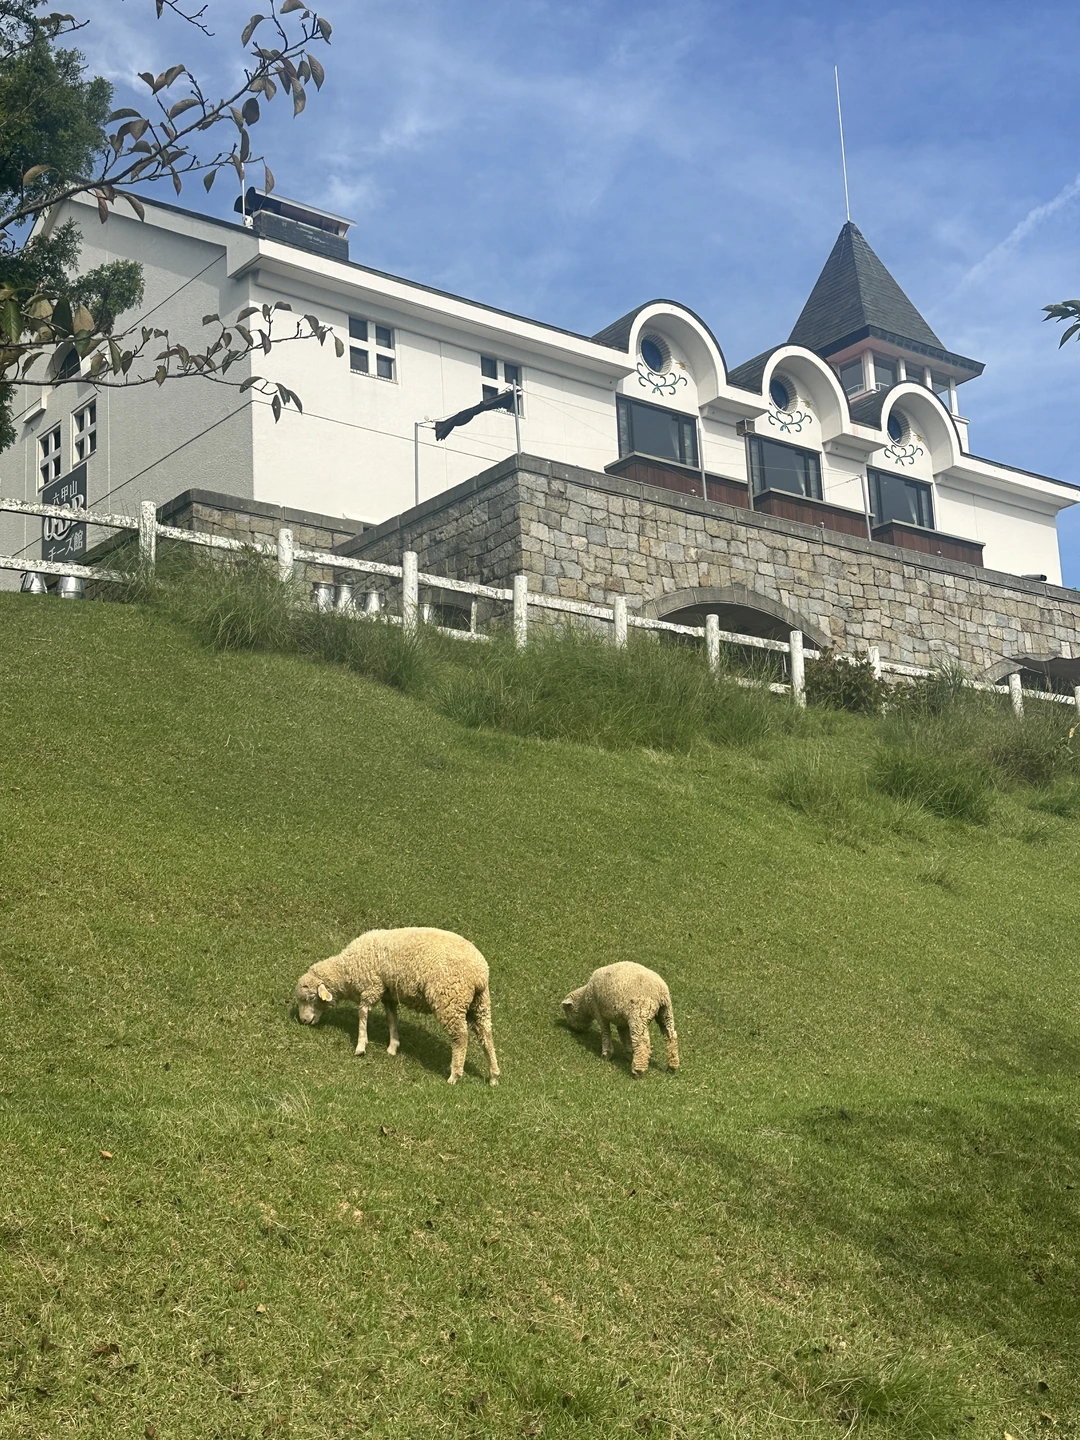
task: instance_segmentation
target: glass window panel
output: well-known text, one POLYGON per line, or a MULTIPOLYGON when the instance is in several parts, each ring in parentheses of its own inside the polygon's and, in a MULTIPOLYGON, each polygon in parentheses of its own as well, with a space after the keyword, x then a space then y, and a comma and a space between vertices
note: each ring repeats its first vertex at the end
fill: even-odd
POLYGON ((497 379, 498 371, 497 361, 494 357, 482 356, 480 359, 482 376, 486 378, 497 379))
POLYGON ((507 385, 520 384, 520 368, 518 365, 504 364, 504 377, 507 385))
POLYGON ((949 391, 949 378, 932 372, 931 379, 931 388, 940 396, 948 397, 949 391))
POLYGON ((633 407, 633 429, 634 447, 637 452, 654 457, 681 462, 682 458, 680 446, 680 417, 670 412, 636 403, 633 407))
POLYGON ((622 397, 617 397, 618 444, 620 457, 633 452, 633 446, 630 403, 622 397))
POLYGON ((847 395, 852 395, 862 392, 864 388, 864 381, 862 359, 858 357, 845 363, 840 367, 839 372, 841 383, 847 395))
POLYGON ((394 362, 393 357, 381 355, 376 356, 377 369, 377 373, 380 378, 389 379, 394 379, 394 362))
POLYGON ((391 329, 387 327, 375 325, 375 342, 377 346, 384 348, 393 348, 393 333, 391 329))
POLYGON ((878 389, 891 387, 897 380, 897 367, 895 361, 874 354, 873 365, 875 384, 878 389))
POLYGON ((931 488, 927 484, 884 472, 871 471, 871 495, 875 523, 882 524, 895 521, 933 529, 933 517, 931 488))
POLYGON ((484 401, 493 400, 499 392, 496 386, 483 385, 482 390, 482 397, 484 401))
POLYGON ((925 384, 925 367, 917 362, 908 360, 906 363, 906 379, 915 383, 921 384, 925 384))
POLYGON ((367 350, 362 349, 355 347, 350 347, 350 364, 352 371, 360 373, 369 373, 369 354, 367 350))
POLYGON ((820 462, 817 454, 759 437, 752 437, 750 442, 751 468, 755 491, 768 489, 784 491, 817 499, 821 498, 820 462))
POLYGON ((350 338, 364 341, 368 341, 368 321, 350 315, 349 320, 349 334, 350 338))

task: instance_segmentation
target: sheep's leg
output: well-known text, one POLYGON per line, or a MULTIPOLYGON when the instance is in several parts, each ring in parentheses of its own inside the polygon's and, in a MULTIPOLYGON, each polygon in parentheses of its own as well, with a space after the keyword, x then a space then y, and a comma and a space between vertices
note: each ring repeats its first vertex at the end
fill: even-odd
POLYGON ((678 1039, 675 1027, 672 1006, 668 1003, 660 1007, 656 1017, 658 1026, 666 1040, 668 1069, 674 1071, 679 1068, 679 1058, 678 1039))
POLYGON ((462 1077, 468 1044, 468 1025, 464 1015, 443 1022, 451 1040, 451 1068, 448 1082, 453 1085, 462 1077))
POLYGON ((491 1086, 497 1085, 500 1073, 493 1042, 493 1036, 490 1022, 484 1021, 481 1026, 480 1038, 489 1066, 489 1082, 491 1086))
POLYGON ((630 1036, 632 1044, 632 1061, 631 1068, 632 1074, 635 1078, 647 1070, 651 1053, 651 1046, 648 1027, 648 1023, 636 1018, 630 1022, 630 1036))
POLYGON ((360 1056, 365 1054, 367 1042, 367 1022, 369 1010, 369 1006, 361 1002, 358 1008, 358 1035, 355 1055, 360 1056))
POLYGON ((396 1003, 384 999, 384 1008, 387 1016, 389 1032, 388 1055, 394 1056, 398 1053, 399 1047, 398 1020, 398 1012, 396 1003))
POLYGON ((613 1047, 609 1021, 605 1019, 600 1019, 599 1023, 602 1057, 606 1059, 611 1057, 613 1051, 613 1047))

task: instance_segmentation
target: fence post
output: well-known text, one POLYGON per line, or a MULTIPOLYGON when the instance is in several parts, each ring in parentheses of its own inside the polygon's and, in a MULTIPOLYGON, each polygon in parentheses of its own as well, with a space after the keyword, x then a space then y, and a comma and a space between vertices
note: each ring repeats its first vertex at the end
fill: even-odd
POLYGON ((1024 714, 1024 708, 1021 677, 1018 672, 1013 672, 1008 677, 1008 682, 1010 697, 1014 714, 1018 719, 1022 719, 1024 714))
POLYGON ((1074 705, 1075 705, 1078 715, 1080 715, 1080 686, 1075 686, 1073 693, 1074 705))
POLYGON ((868 650, 868 658, 870 662, 875 680, 880 680, 882 677, 882 671, 880 655, 880 650, 878 646, 871 646, 868 650))
POLYGON ((708 667, 710 672, 714 675, 718 672, 720 664, 720 644, 719 633, 720 627, 718 614, 710 613, 705 616, 705 642, 708 667))
POLYGON ((804 637, 800 630, 792 630, 789 636, 790 679, 793 699, 798 706, 806 707, 805 682, 804 637))
POLYGON ((294 567, 294 551, 293 534, 291 528, 283 527, 278 530, 277 537, 277 556, 278 578, 281 583, 287 583, 292 579, 294 567))
POLYGON ((527 643, 528 576, 524 575, 514 575, 513 580, 513 630, 515 647, 519 649, 525 648, 527 643))
POLYGON ((469 620, 469 631, 473 634, 477 633, 478 615, 478 603, 475 597, 470 601, 469 620))
POLYGON ((408 635, 415 635, 418 628, 419 600, 418 571, 418 557, 415 551, 405 551, 402 556, 402 622, 404 632, 408 635))
POLYGON ((616 647, 621 649, 626 648, 628 639, 627 601, 624 596, 616 596, 613 600, 612 610, 614 638, 614 643, 616 647))
POLYGON ((140 568, 152 575, 156 565, 156 542, 157 510, 156 503, 152 500, 144 500, 140 502, 138 539, 140 568))

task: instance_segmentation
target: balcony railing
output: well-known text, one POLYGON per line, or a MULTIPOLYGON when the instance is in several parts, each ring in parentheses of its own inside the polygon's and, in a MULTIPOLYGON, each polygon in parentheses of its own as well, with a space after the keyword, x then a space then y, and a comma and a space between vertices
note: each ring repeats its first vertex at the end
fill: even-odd
POLYGON ((872 537, 875 541, 980 567, 983 565, 983 544, 904 522, 894 520, 872 527, 872 537))

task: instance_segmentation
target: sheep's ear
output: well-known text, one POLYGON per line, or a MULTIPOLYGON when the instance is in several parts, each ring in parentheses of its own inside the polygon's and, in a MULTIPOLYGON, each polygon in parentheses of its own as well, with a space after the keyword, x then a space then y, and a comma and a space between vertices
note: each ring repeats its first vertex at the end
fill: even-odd
POLYGON ((317 995, 319 999, 325 1003, 333 1003, 333 994, 324 983, 320 983, 317 990, 317 995))

